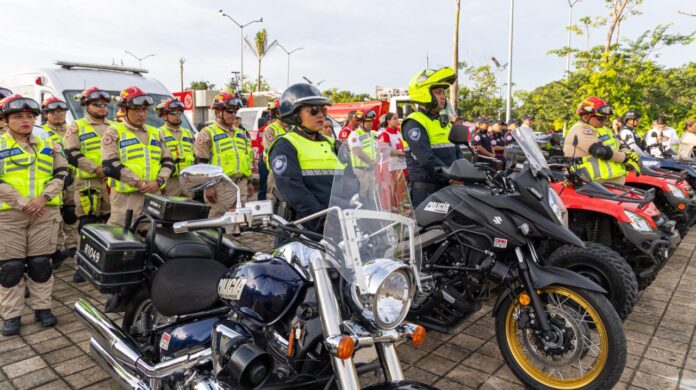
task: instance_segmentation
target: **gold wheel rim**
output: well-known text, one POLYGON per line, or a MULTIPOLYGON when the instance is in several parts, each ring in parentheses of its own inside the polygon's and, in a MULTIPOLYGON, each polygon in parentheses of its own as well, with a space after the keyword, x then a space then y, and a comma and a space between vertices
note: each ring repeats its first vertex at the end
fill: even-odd
POLYGON ((576 377, 558 377, 546 372, 535 364, 534 360, 526 353, 518 335, 517 321, 514 317, 515 310, 521 306, 516 299, 510 306, 506 315, 506 341, 514 359, 523 371, 534 380, 546 386, 558 389, 574 389, 581 388, 590 384, 600 375, 606 365, 608 358, 608 336, 605 326, 597 312, 587 300, 573 291, 559 286, 549 286, 540 290, 539 295, 554 294, 567 298, 583 309, 593 322, 595 327, 595 331, 598 337, 599 353, 591 368, 583 374, 581 364, 579 369, 580 375, 576 377))

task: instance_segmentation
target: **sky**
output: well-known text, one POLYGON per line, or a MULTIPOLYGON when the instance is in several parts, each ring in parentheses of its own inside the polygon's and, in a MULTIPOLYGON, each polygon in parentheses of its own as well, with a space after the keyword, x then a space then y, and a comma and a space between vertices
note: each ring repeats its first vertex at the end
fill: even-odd
MULTIPOLYGON (((51 66, 55 60, 64 60, 110 64, 114 61, 129 66, 138 66, 138 61, 123 52, 127 50, 139 56, 156 55, 143 61, 143 67, 172 91, 179 90, 179 58, 185 58, 184 85, 194 80, 207 80, 221 86, 240 68, 240 28, 219 14, 220 9, 242 23, 263 17, 263 23, 250 24, 244 31, 251 39, 260 28, 266 28, 271 41, 277 40, 287 49, 304 48, 291 56, 290 83, 301 82, 304 76, 315 82, 323 80, 322 89, 333 87, 374 94, 376 85, 405 87, 412 76, 425 68, 427 55, 431 67, 451 65, 455 0, 223 0, 90 0, 0 0, 3 36, 0 40, 0 75, 51 66)), ((565 59, 546 54, 550 50, 565 46, 567 38, 568 0, 516 0, 514 18, 513 82, 516 88, 529 90, 564 76, 565 59)), ((508 29, 510 0, 462 0, 460 23, 460 60, 476 65, 492 64, 491 56, 507 63, 508 29)), ((659 24, 674 23, 671 32, 687 33, 696 30, 696 18, 678 14, 677 10, 696 13, 696 0, 645 0, 640 9, 643 14, 629 17, 621 26, 620 39, 635 39, 640 33, 659 24)), ((286 88, 287 54, 275 47, 262 62, 262 73, 273 88, 286 88)), ((696 44, 662 49, 656 61, 667 66, 677 66, 696 59, 696 44)), ((609 15, 603 0, 583 0, 573 8, 575 22, 581 16, 609 15)), ((258 63, 249 48, 244 49, 244 69, 246 77, 256 77, 258 63)), ((603 44, 606 26, 590 32, 590 45, 603 44)), ((586 36, 573 36, 572 46, 583 49, 587 46, 586 36)))

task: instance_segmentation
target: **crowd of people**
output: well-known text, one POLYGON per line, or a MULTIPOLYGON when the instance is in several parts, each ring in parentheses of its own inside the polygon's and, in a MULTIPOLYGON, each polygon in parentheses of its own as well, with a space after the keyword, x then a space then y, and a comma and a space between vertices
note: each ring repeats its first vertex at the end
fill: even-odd
MULTIPOLYGON (((268 107, 265 123, 254 141, 242 126, 238 113, 243 101, 226 91, 215 96, 211 108, 215 114, 214 122, 197 132, 182 127, 183 103, 171 97, 154 107, 154 98, 137 87, 126 88, 116 97, 96 87, 86 89, 78 96, 85 116, 66 125, 67 102, 53 96, 41 103, 0 88, 0 232, 5 238, 0 245, 0 313, 4 319, 3 336, 18 334, 21 324, 20 317, 25 301, 35 312, 35 320, 48 327, 58 322, 51 312, 52 270, 64 259, 74 257, 82 228, 87 224, 103 222, 123 227, 130 209, 136 215, 142 211, 145 193, 195 197, 183 191, 177 180, 182 170, 195 163, 217 164, 235 182, 240 191, 221 182, 205 190, 199 200, 211 204, 210 216, 219 216, 234 207, 238 196, 243 203, 253 194, 252 169, 257 163, 259 176, 258 200, 272 198, 277 212, 292 221, 328 208, 334 176, 349 167, 363 188, 378 185, 368 173, 376 166, 397 185, 386 190, 387 194, 409 193, 415 207, 440 188, 457 183, 440 173, 463 155, 461 149, 447 138, 454 121, 446 113, 446 91, 457 77, 454 69, 448 67, 416 73, 408 85, 409 97, 419 107, 402 121, 392 111, 377 118, 374 111, 351 111, 343 128, 336 134, 327 114, 328 99, 313 85, 300 83, 291 86, 268 107), (156 129, 146 124, 147 112, 154 109, 165 124, 156 129), (38 115, 45 119, 46 138, 32 134, 38 115), (108 104, 114 99, 121 110, 115 121, 108 120, 108 104), (342 149, 349 151, 347 156, 338 152, 342 149)), ((583 169, 591 180, 621 181, 627 168, 639 170, 640 155, 692 157, 696 139, 696 120, 689 120, 681 140, 661 117, 642 141, 636 132, 642 114, 629 109, 613 127, 613 132, 605 126, 613 115, 610 104, 599 98, 593 96, 583 101, 577 111, 579 122, 569 130, 563 146, 564 154, 583 160, 577 169, 583 169)), ((514 142, 512 131, 521 126, 533 128, 533 116, 507 122, 478 117, 474 122, 469 143, 478 157, 498 168, 505 165, 505 147, 514 142)), ((323 222, 317 218, 304 228, 320 233, 323 222)), ((80 272, 74 273, 73 282, 84 282, 80 272)))

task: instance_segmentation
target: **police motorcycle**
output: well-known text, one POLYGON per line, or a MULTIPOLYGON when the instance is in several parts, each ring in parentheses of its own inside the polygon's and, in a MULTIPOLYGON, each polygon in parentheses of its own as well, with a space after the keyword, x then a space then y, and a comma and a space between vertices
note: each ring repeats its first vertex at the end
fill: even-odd
MULTIPOLYGON (((531 134, 528 139, 516 141, 530 142, 531 146, 524 149, 529 162, 520 172, 499 171, 492 179, 485 171, 465 160, 459 160, 441 171, 447 178, 463 182, 464 185, 451 185, 431 195, 415 210, 424 257, 421 272, 423 293, 417 293, 409 317, 414 322, 445 332, 456 332, 463 321, 482 306, 481 302, 489 297, 490 283, 496 283, 500 292, 493 309, 497 343, 505 361, 518 379, 531 388, 595 389, 610 388, 619 380, 626 361, 626 342, 620 318, 605 295, 607 291, 591 280, 567 269, 545 265, 537 250, 535 242, 548 239, 581 248, 586 246, 563 222, 567 216, 563 204, 548 184, 550 173, 531 134)), ((467 138, 465 129, 454 126, 450 133, 450 142, 463 145, 467 138)))
MULTIPOLYGON (((289 222, 274 214, 270 201, 249 202, 217 218, 182 221, 173 224, 172 229, 176 234, 185 234, 202 229, 221 228, 232 234, 255 232, 284 236, 288 243, 275 249, 271 255, 257 253, 252 260, 227 267, 214 260, 179 258, 164 262, 155 274, 151 289, 151 304, 160 319, 149 331, 150 338, 133 336, 86 300, 80 298, 75 305, 75 313, 91 334, 90 345, 93 356, 122 387, 142 389, 268 389, 319 388, 360 389, 360 374, 377 370, 383 372, 384 382, 370 387, 374 389, 432 389, 427 385, 405 380, 395 347, 397 343, 409 341, 417 345, 424 341, 425 328, 404 321, 420 281, 417 262, 421 255, 415 243, 407 247, 403 258, 395 256, 393 249, 400 237, 409 237, 412 244, 416 242, 415 222, 405 216, 381 210, 374 202, 354 196, 346 199, 343 192, 337 192, 328 209, 294 222, 289 222), (324 236, 304 230, 301 223, 318 218, 326 218, 324 236), (357 350, 376 349, 377 359, 369 363, 357 363, 354 355, 357 350)), ((221 180, 230 181, 217 166, 195 165, 185 169, 180 178, 183 187, 199 191, 221 180)), ((353 187, 355 177, 337 176, 337 186, 346 190, 353 187)), ((122 257, 120 267, 133 260, 122 257)))

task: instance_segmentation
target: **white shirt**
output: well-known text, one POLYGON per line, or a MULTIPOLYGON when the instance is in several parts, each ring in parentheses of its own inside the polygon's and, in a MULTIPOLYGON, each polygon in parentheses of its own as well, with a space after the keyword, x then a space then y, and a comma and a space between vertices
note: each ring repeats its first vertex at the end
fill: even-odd
POLYGON ((669 150, 674 151, 678 148, 679 140, 676 130, 670 127, 666 127, 661 131, 657 128, 653 128, 646 133, 645 142, 650 154, 658 158, 663 158, 664 156, 662 150, 667 151, 669 150), (658 142, 658 137, 664 137, 663 141, 658 142))
POLYGON ((696 145, 696 134, 688 132, 685 132, 680 140, 679 149, 679 159, 694 159, 693 153, 693 149, 696 145))

